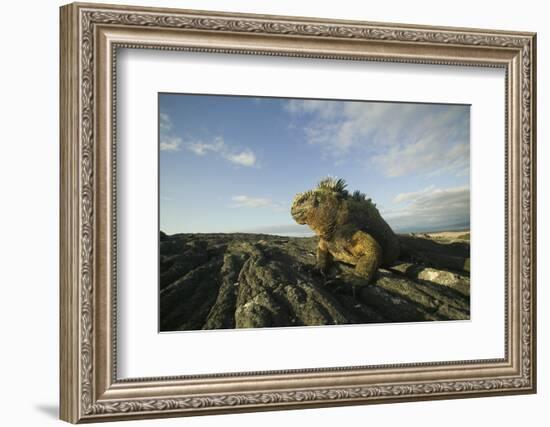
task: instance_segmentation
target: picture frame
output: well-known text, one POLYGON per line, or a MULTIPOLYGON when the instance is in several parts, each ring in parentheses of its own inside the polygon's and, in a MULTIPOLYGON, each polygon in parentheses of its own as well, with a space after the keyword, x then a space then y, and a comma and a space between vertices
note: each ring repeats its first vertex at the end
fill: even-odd
POLYGON ((60 418, 73 423, 301 408, 536 393, 536 37, 535 33, 361 22, 78 3, 60 8, 60 143, 61 147, 60 250, 60 418), (501 68, 505 71, 504 166, 505 205, 504 254, 504 354, 503 358, 316 368, 133 378, 118 379, 117 343, 121 342, 117 330, 117 231, 117 131, 117 52, 121 49, 139 49, 266 56, 384 62, 392 63, 501 68))

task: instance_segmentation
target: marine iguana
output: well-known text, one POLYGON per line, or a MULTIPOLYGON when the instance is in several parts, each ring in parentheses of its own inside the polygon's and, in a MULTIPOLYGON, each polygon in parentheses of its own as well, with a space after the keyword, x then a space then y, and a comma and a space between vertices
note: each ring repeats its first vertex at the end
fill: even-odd
MULTIPOLYGON (((343 179, 328 177, 320 181, 315 189, 300 193, 295 196, 291 209, 291 215, 298 224, 307 224, 320 238, 317 250, 317 263, 320 270, 326 275, 333 259, 355 266, 355 276, 364 286, 373 280, 379 267, 389 266, 393 264, 399 255, 400 248, 398 239, 391 228, 381 216, 375 204, 362 193, 356 190, 352 195, 346 190, 347 185, 343 179)), ((353 285, 354 295, 357 281, 353 285)))

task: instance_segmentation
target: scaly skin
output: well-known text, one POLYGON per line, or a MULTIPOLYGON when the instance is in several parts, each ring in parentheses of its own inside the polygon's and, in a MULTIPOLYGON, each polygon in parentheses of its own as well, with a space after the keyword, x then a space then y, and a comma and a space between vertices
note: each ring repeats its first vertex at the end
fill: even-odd
POLYGON ((333 178, 326 178, 320 182, 317 188, 307 192, 297 194, 291 208, 291 213, 296 222, 307 225, 320 237, 317 253, 317 262, 320 270, 326 275, 333 259, 355 266, 355 275, 362 280, 362 284, 368 284, 373 280, 379 267, 389 266, 393 264, 399 255, 399 242, 389 225, 384 221, 375 205, 361 193, 357 192, 352 195, 345 189, 346 183, 342 180, 337 180, 333 178))

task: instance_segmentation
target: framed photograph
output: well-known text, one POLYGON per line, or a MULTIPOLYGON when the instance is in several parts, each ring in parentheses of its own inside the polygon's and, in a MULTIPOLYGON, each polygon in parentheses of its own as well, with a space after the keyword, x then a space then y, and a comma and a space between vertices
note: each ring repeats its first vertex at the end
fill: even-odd
POLYGON ((373 323, 470 320, 470 224, 469 105, 235 96, 170 93, 160 93, 159 98, 159 168, 160 268, 159 311, 161 332, 220 329, 344 325, 373 323), (356 187, 369 189, 369 197, 359 190, 350 191, 346 179, 323 175, 329 170, 356 182, 356 187))
POLYGON ((61 167, 60 418, 71 423, 527 393, 536 392, 536 327, 535 33, 419 26, 92 4, 72 4, 61 7, 61 167))

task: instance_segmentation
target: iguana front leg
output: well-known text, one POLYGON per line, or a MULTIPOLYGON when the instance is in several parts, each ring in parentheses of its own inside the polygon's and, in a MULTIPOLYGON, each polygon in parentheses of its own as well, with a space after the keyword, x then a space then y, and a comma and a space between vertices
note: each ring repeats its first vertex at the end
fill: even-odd
POLYGON ((381 247, 375 239, 369 234, 362 231, 358 231, 353 236, 351 242, 351 250, 357 257, 353 278, 347 278, 352 287, 353 298, 356 299, 356 287, 361 288, 371 283, 375 279, 378 268, 381 265, 383 253, 381 247))
POLYGON ((367 284, 372 282, 381 263, 383 254, 380 245, 370 234, 360 231, 354 234, 352 242, 353 251, 358 254, 358 259, 355 268, 355 274, 365 280, 367 284))
POLYGON ((371 283, 375 277, 379 265, 379 261, 375 258, 373 258, 369 255, 363 255, 358 261, 355 267, 355 271, 356 275, 362 278, 365 282, 367 284, 371 283))
POLYGON ((332 256, 329 251, 327 242, 321 238, 318 243, 317 252, 317 266, 323 275, 327 274, 330 268, 332 261, 332 256))
MULTIPOLYGON (((382 262, 383 251, 381 247, 378 243, 370 234, 363 231, 356 231, 350 239, 340 241, 340 246, 336 248, 337 252, 335 258, 347 264, 354 264, 355 267, 353 271, 348 270, 330 280, 327 284, 335 286, 335 290, 351 290, 354 300, 356 295, 356 289, 367 286, 375 279, 377 271, 382 262)), ((320 243, 319 247, 324 248, 320 243)))

